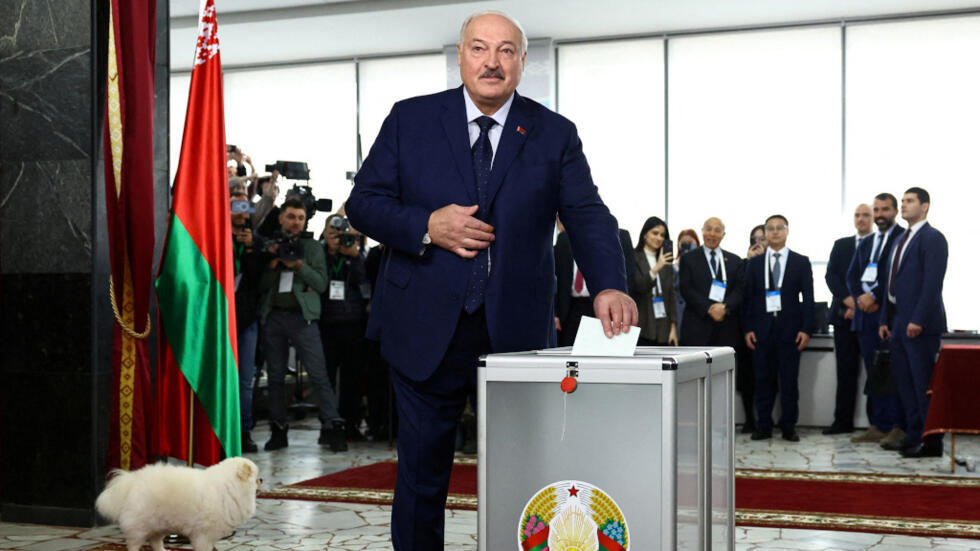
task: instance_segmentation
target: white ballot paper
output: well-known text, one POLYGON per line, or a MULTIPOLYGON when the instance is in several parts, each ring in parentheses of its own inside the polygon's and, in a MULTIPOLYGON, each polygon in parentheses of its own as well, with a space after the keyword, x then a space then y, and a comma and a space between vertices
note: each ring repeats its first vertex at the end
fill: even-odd
POLYGON ((601 322, 593 317, 583 316, 580 323, 572 349, 572 356, 596 356, 633 357, 640 333, 640 327, 631 327, 629 333, 621 333, 610 338, 606 337, 601 322))

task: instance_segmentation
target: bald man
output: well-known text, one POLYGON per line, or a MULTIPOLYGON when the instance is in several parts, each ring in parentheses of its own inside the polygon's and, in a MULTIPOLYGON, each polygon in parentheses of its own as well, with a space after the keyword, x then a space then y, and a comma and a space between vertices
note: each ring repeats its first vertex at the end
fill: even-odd
MULTIPOLYGON (((702 227, 703 246, 689 251, 681 256, 678 280, 679 290, 686 304, 684 322, 681 326, 680 344, 686 346, 737 346, 741 339, 739 316, 743 290, 743 266, 739 256, 721 249, 720 245, 726 233, 724 223, 717 216, 706 220, 702 227)), ((746 416, 745 430, 754 430, 754 416, 752 384, 750 382, 741 389, 746 416)))
POLYGON ((866 204, 860 204, 855 209, 853 219, 856 234, 843 237, 835 241, 826 270, 825 280, 833 296, 830 312, 830 321, 834 326, 834 339, 837 368, 837 387, 835 401, 834 420, 830 427, 824 430, 822 434, 837 434, 853 432, 859 368, 860 349, 858 336, 852 327, 855 311, 856 303, 847 286, 847 272, 858 245, 862 239, 871 234, 873 225, 872 208, 866 204))

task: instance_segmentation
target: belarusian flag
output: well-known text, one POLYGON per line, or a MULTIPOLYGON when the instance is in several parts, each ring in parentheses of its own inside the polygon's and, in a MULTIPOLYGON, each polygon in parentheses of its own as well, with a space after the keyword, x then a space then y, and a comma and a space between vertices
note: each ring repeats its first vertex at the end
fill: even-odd
POLYGON ((241 455, 241 434, 238 383, 232 243, 230 228, 230 207, 226 168, 222 80, 216 17, 213 0, 202 0, 199 31, 179 163, 174 184, 172 211, 162 260, 156 284, 161 328, 160 359, 157 380, 156 427, 158 431, 155 441, 158 455, 188 459, 208 466, 220 461, 222 449, 225 456, 241 455), (190 408, 194 410, 192 435, 190 408))
POLYGON ((155 2, 127 2, 123 0, 112 0, 108 3, 109 15, 106 102, 103 137, 105 162, 106 208, 111 271, 110 298, 115 320, 113 334, 112 365, 113 378, 108 461, 108 468, 137 469, 148 463, 147 429, 150 424, 150 375, 147 339, 150 332, 149 308, 153 284, 154 210, 153 135, 156 20, 155 2))

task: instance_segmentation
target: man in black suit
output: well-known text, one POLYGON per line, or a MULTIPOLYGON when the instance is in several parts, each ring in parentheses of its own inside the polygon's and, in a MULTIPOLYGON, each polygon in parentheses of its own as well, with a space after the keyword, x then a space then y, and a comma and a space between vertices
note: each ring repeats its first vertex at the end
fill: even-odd
POLYGON ((859 204, 854 213, 854 223, 857 233, 836 240, 831 252, 825 275, 825 280, 833 296, 830 312, 830 321, 834 326, 834 342, 837 367, 837 388, 833 424, 822 432, 826 435, 854 432, 854 416, 859 370, 860 349, 856 332, 852 328, 856 303, 847 286, 847 272, 859 242, 871 233, 872 221, 872 208, 866 204, 859 204))
POLYGON ((742 319, 746 345, 754 351, 753 359, 755 374, 755 401, 757 413, 757 430, 751 435, 753 440, 769 439, 772 435, 772 410, 774 403, 773 381, 778 377, 778 384, 782 414, 779 424, 784 440, 795 442, 800 441, 795 426, 798 419, 798 380, 800 353, 808 344, 814 325, 814 307, 812 269, 809 258, 787 249, 788 221, 784 216, 776 214, 769 217, 765 223, 765 234, 769 245, 766 252, 748 260, 745 271, 745 288, 742 319))
MULTIPOLYGON (((685 346, 724 346, 737 347, 740 341, 739 316, 743 293, 743 264, 740 257, 719 247, 725 235, 725 226, 721 219, 713 217, 705 221, 702 227, 703 245, 684 254, 679 263, 679 290, 685 302, 685 321, 682 325, 680 343, 685 346)), ((746 416, 746 427, 754 427, 753 391, 741 393, 746 416)))
POLYGON ((742 303, 743 285, 743 269, 741 259, 733 253, 720 249, 720 244, 725 235, 725 226, 719 218, 714 217, 706 220, 702 228, 704 245, 684 254, 680 262, 679 279, 680 291, 686 303, 687 320, 682 328, 681 344, 685 346, 736 346, 740 338, 738 326, 738 314, 742 303))
POLYGON ((853 443, 871 442, 886 446, 897 445, 905 436, 905 424, 889 363, 884 363, 874 370, 876 353, 888 348, 878 335, 879 311, 885 300, 884 293, 885 287, 879 277, 885 270, 893 245, 898 241, 905 229, 896 222, 898 203, 894 195, 886 192, 876 195, 873 204, 873 217, 878 230, 860 243, 848 270, 847 283, 850 295, 855 298, 857 308, 855 312, 852 326, 858 336, 859 345, 868 375, 868 383, 866 387, 869 428, 863 433, 850 438, 853 443))
MULTIPOLYGON (((555 305, 556 305, 555 325, 559 347, 573 345, 582 316, 594 316, 593 302, 583 276, 574 260, 570 243, 561 221, 557 220, 559 232, 554 248, 557 285, 555 305)), ((630 234, 627 230, 619 228, 619 240, 624 253, 627 284, 631 281, 632 274, 635 270, 630 234)))

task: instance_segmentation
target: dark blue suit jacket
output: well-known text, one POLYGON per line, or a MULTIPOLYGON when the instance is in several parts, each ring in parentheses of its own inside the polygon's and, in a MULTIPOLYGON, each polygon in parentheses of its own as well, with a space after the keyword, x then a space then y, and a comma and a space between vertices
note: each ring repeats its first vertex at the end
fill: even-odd
MULTIPOLYGON (((948 254, 948 244, 943 234, 926 222, 905 244, 905 252, 894 281, 895 293, 894 317, 891 325, 893 332, 898 331, 904 333, 906 327, 909 322, 922 326, 924 335, 940 335, 947 331, 945 308, 942 297, 943 283, 947 266, 948 254)), ((889 272, 893 259, 889 258, 886 269, 880 274, 886 303, 889 272)), ((887 308, 882 308, 879 323, 883 325, 888 325, 887 308)))
MULTIPOLYGON (((890 258, 890 251, 905 229, 896 223, 889 231, 888 237, 879 256, 879 264, 877 284, 872 293, 879 307, 879 311, 869 315, 859 309, 855 309, 855 316, 851 328, 856 331, 863 330, 866 323, 872 324, 877 332, 880 315, 880 309, 885 307, 885 300, 884 291, 888 281, 882 282, 881 277, 890 258)), ((856 298, 865 293, 861 279, 868 264, 874 245, 874 233, 862 239, 847 270, 847 285, 850 295, 856 298)))
POLYGON ((852 235, 835 240, 825 274, 825 280, 833 296, 830 308, 830 323, 834 324, 840 330, 850 330, 852 323, 843 317, 846 310, 843 301, 847 296, 851 296, 846 281, 847 272, 856 249, 856 237, 852 235))
MULTIPOLYGON (((478 203, 470 150, 462 87, 395 103, 358 175, 345 209, 354 227, 388 246, 389 253, 373 300, 368 335, 381 341, 383 356, 406 377, 420 381, 432 375, 445 353, 461 313, 472 261, 433 245, 421 250, 430 213, 449 204, 473 205, 478 203)), ((502 352, 545 348, 556 344, 554 321, 555 272, 552 240, 556 212, 566 226, 576 258, 590 289, 626 289, 624 256, 618 240, 618 224, 599 197, 573 123, 533 101, 515 94, 495 155, 488 183, 488 207, 477 215, 494 227, 495 239, 489 250, 490 274, 486 289, 485 310, 493 351, 502 352)))
POLYGON ((781 291, 781 311, 778 316, 774 316, 766 311, 765 292, 765 270, 766 254, 761 254, 748 260, 745 272, 745 291, 743 301, 743 333, 754 331, 758 341, 763 341, 773 338, 786 342, 793 342, 800 331, 812 335, 814 323, 814 302, 812 268, 808 257, 790 250, 788 257, 784 263, 785 269, 781 291))

